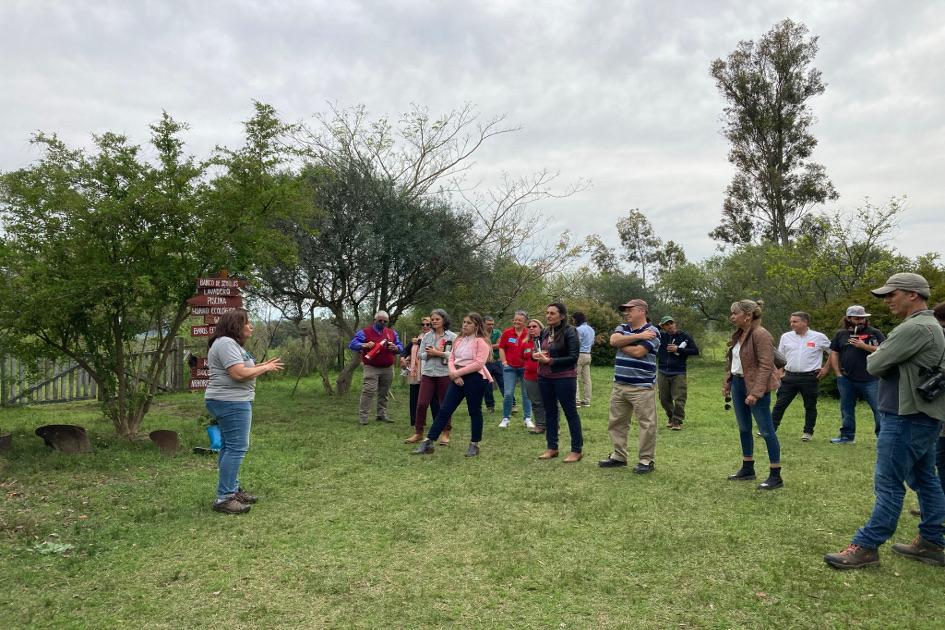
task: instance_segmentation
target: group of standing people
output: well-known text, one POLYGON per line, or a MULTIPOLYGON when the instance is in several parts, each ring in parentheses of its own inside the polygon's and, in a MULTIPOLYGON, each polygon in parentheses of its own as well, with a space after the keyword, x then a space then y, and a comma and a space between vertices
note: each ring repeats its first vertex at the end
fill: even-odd
MULTIPOLYGON (((753 421, 767 448, 769 474, 757 487, 764 491, 783 487, 777 429, 785 410, 799 393, 805 405, 804 441, 811 440, 816 422, 816 383, 831 371, 836 375, 841 397, 841 427, 835 445, 855 441, 855 402, 862 397, 872 409, 878 441, 874 486, 876 501, 871 517, 845 550, 824 556, 825 563, 843 570, 879 565, 878 548, 895 532, 907 484, 917 492, 920 508, 919 534, 910 544, 893 544, 893 552, 929 564, 945 566, 945 392, 945 303, 929 310, 930 287, 921 275, 898 272, 874 292, 902 322, 887 337, 869 324, 869 315, 861 305, 850 306, 833 340, 809 328, 810 316, 802 311, 791 313, 790 332, 783 334, 777 346, 761 322, 763 303, 745 299, 732 303, 729 318, 735 329, 728 345, 726 374, 722 390, 727 406, 734 409, 742 452, 742 466, 727 479, 737 481, 755 480, 753 421), (772 413, 772 391, 777 393, 772 413)), ((405 350, 384 311, 378 311, 372 324, 357 333, 348 348, 359 353, 365 370, 358 423, 369 424, 372 401, 377 400, 375 420, 390 423, 386 405, 397 354, 409 375, 414 434, 406 440, 418 455, 434 453, 434 443, 449 444, 452 414, 465 399, 472 424, 467 457, 479 455, 483 430, 483 401, 493 409, 492 384, 499 380, 504 395, 501 428, 508 427, 517 383, 522 381, 521 397, 525 426, 532 432, 545 434, 546 447, 538 459, 558 458, 560 411, 566 416, 571 448, 562 461, 573 464, 583 459, 583 437, 579 407, 590 405, 590 377, 585 375, 595 334, 581 313, 575 313, 571 326, 565 304, 553 301, 545 310, 544 323, 517 311, 511 327, 498 334, 491 319, 472 312, 463 317, 460 334, 451 331, 448 313, 438 308, 422 321, 423 330, 405 350), (424 436, 428 408, 435 418, 424 436)), ((671 429, 681 430, 685 416, 687 359, 700 353, 693 339, 666 316, 653 326, 646 301, 635 298, 620 306, 625 322, 614 329, 608 341, 615 354, 608 427, 614 450, 597 464, 604 468, 628 466, 627 433, 634 415, 640 425, 637 473, 645 474, 655 469, 656 391, 671 429)), ((284 367, 278 357, 258 364, 244 346, 254 330, 245 310, 237 309, 222 315, 209 342, 210 382, 205 395, 207 408, 220 425, 222 436, 217 493, 212 509, 226 513, 245 513, 257 499, 240 486, 239 469, 248 448, 256 377, 284 367)))

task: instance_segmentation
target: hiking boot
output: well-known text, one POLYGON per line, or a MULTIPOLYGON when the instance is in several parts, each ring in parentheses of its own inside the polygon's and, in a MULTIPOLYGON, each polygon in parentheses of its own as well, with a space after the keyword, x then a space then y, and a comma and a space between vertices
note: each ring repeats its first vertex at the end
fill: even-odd
POLYGON ((683 427, 681 422, 674 422, 672 426, 671 425, 671 430, 678 431, 682 430, 683 427))
POLYGON ((928 564, 936 566, 945 566, 945 553, 942 548, 934 545, 923 538, 918 534, 911 544, 896 543, 892 545, 892 551, 900 555, 928 564))
POLYGON ((241 487, 233 496, 241 503, 246 504, 254 504, 258 502, 258 497, 245 492, 241 487))
POLYGON ((874 566, 878 566, 880 562, 877 549, 868 549, 855 544, 850 544, 847 548, 839 552, 825 555, 823 560, 830 566, 837 569, 854 569, 874 566))
POLYGON ((220 501, 214 501, 212 505, 212 510, 222 513, 229 514, 241 514, 249 512, 251 508, 250 505, 242 503, 236 499, 235 495, 227 499, 220 501))

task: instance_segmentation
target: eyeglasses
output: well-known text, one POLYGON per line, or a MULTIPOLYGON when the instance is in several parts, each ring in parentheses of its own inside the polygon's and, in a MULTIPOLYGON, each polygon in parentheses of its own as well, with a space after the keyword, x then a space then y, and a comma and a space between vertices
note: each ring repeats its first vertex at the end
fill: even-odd
POLYGON ((731 403, 732 399, 729 395, 724 398, 725 403, 724 408, 726 411, 731 410, 732 406, 731 403))

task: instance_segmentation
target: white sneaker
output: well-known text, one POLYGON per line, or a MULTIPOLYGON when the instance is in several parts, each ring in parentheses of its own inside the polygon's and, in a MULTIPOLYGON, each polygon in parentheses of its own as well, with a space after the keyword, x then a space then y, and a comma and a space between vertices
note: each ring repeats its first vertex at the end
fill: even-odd
POLYGON ((810 442, 812 439, 813 435, 811 433, 803 432, 801 438, 803 442, 810 442))
POLYGON ((508 428, 510 424, 510 420, 508 417, 504 417, 500 423, 498 424, 499 428, 508 428))
POLYGON ((527 417, 524 420, 524 424, 527 429, 534 429, 535 425, 531 418, 527 417))

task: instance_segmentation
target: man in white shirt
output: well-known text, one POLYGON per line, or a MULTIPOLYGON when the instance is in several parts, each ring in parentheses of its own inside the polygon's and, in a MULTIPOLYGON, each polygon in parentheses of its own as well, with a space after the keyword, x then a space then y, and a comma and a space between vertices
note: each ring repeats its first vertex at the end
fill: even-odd
POLYGON ((805 410, 805 421, 802 436, 802 441, 808 442, 812 439, 817 417, 817 409, 818 381, 829 373, 829 362, 825 361, 830 351, 830 340, 822 333, 809 329, 810 315, 805 312, 799 311, 791 314, 789 324, 792 330, 781 336, 778 348, 785 356, 787 360, 772 414, 772 421, 777 431, 786 409, 800 392, 805 410))

